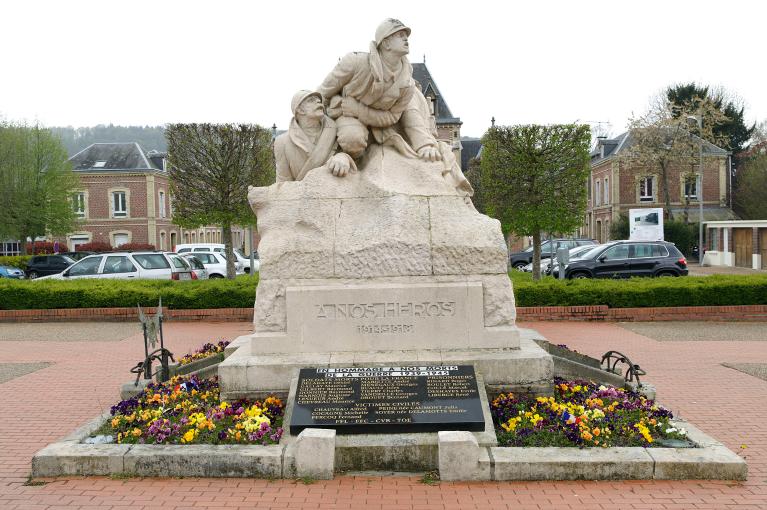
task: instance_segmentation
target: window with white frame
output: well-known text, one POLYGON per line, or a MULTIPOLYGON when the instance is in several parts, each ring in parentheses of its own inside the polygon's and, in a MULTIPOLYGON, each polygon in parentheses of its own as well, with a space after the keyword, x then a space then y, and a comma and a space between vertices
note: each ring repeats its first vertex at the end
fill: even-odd
POLYGON ((158 207, 159 209, 159 217, 161 218, 165 218, 166 216, 165 192, 161 191, 159 193, 158 207))
POLYGON ((127 217, 127 206, 126 191, 116 191, 112 193, 112 216, 116 218, 119 217, 127 217))
POLYGON ((687 175, 684 181, 684 197, 687 199, 698 199, 698 191, 700 188, 700 175, 687 175))
POLYGON ((604 180, 604 195, 603 193, 604 200, 604 204, 607 205, 610 203, 609 179, 609 178, 606 177, 604 180))
POLYGON ((654 199, 654 178, 651 176, 640 178, 639 183, 639 198, 640 202, 652 202, 654 199))
POLYGON ((595 197, 595 206, 597 206, 601 204, 601 184, 600 180, 596 180, 595 185, 595 192, 596 190, 595 197))
POLYGON ((76 217, 81 218, 85 218, 86 215, 85 210, 85 192, 77 192, 72 194, 72 204, 74 213, 76 217))

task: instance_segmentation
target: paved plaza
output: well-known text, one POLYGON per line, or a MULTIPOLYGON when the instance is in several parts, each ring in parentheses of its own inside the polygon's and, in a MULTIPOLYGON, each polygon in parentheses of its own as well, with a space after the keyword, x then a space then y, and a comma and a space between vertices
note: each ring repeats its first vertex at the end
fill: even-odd
MULTIPOLYGON (((631 509, 749 509, 767 509, 767 383, 763 376, 767 362, 767 324, 667 323, 661 325, 561 322, 520 324, 537 330, 551 341, 596 357, 613 348, 626 354, 648 372, 646 380, 657 387, 660 402, 716 438, 747 460, 750 474, 746 482, 695 481, 427 483, 419 476, 337 476, 335 480, 309 483, 289 480, 221 479, 115 479, 104 477, 28 480, 31 458, 37 450, 71 432, 116 402, 119 385, 131 379, 130 368, 142 358, 142 339, 137 323, 0 324, 0 510, 109 509, 266 509, 270 508, 419 509, 581 509, 602 508, 631 509)), ((167 347, 180 356, 208 341, 231 339, 252 329, 246 322, 211 323, 170 322, 165 325, 167 347)))

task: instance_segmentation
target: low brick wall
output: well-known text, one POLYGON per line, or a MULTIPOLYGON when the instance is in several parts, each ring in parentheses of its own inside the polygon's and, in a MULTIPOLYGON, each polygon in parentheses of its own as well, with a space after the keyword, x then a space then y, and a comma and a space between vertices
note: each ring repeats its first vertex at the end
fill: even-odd
MULTIPOLYGON (((138 308, 130 308, 95 308, 61 309, 19 310, 0 310, 0 322, 45 322, 68 321, 138 321, 138 308)), ((253 321, 253 308, 235 308, 172 310, 164 308, 163 313, 166 318, 171 320, 194 321, 253 321)), ((156 307, 143 308, 145 313, 156 314, 156 307)))
MULTIPOLYGON (((659 321, 767 321, 767 305, 717 306, 638 308, 610 308, 605 305, 584 306, 517 307, 517 322, 538 321, 596 321, 619 322, 659 321)), ((68 321, 133 321, 138 320, 137 308, 83 308, 78 309, 24 310, 0 310, 0 322, 45 322, 68 321)), ((219 309, 164 310, 165 317, 171 320, 194 321, 253 321, 253 308, 223 308, 219 309)), ((155 308, 145 308, 145 312, 155 314, 155 308)))
POLYGON ((620 322, 660 321, 767 321, 767 305, 715 306, 670 307, 622 308, 610 308, 604 305, 587 306, 517 307, 517 321, 597 321, 620 322))

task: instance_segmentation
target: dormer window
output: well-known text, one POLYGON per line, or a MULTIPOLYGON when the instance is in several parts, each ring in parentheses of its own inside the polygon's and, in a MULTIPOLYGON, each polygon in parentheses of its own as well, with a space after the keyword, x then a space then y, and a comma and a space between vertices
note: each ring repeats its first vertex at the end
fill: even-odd
POLYGON ((97 161, 93 164, 93 168, 104 168, 107 162, 108 161, 97 161))

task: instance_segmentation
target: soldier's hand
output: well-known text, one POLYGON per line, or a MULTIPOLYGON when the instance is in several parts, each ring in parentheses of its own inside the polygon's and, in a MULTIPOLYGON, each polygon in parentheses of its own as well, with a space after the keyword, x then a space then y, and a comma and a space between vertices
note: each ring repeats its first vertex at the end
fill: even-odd
POLYGON ((442 159, 441 155, 438 150, 434 147, 427 145, 418 149, 418 156, 423 160, 431 162, 438 161, 442 159))
POLYGON ((328 163, 328 167, 330 171, 333 175, 338 177, 342 177, 346 176, 350 169, 349 161, 344 157, 337 154, 330 159, 328 163))
POLYGON ((344 116, 357 118, 359 115, 359 110, 360 104, 355 98, 351 97, 343 97, 341 103, 342 112, 344 116))

